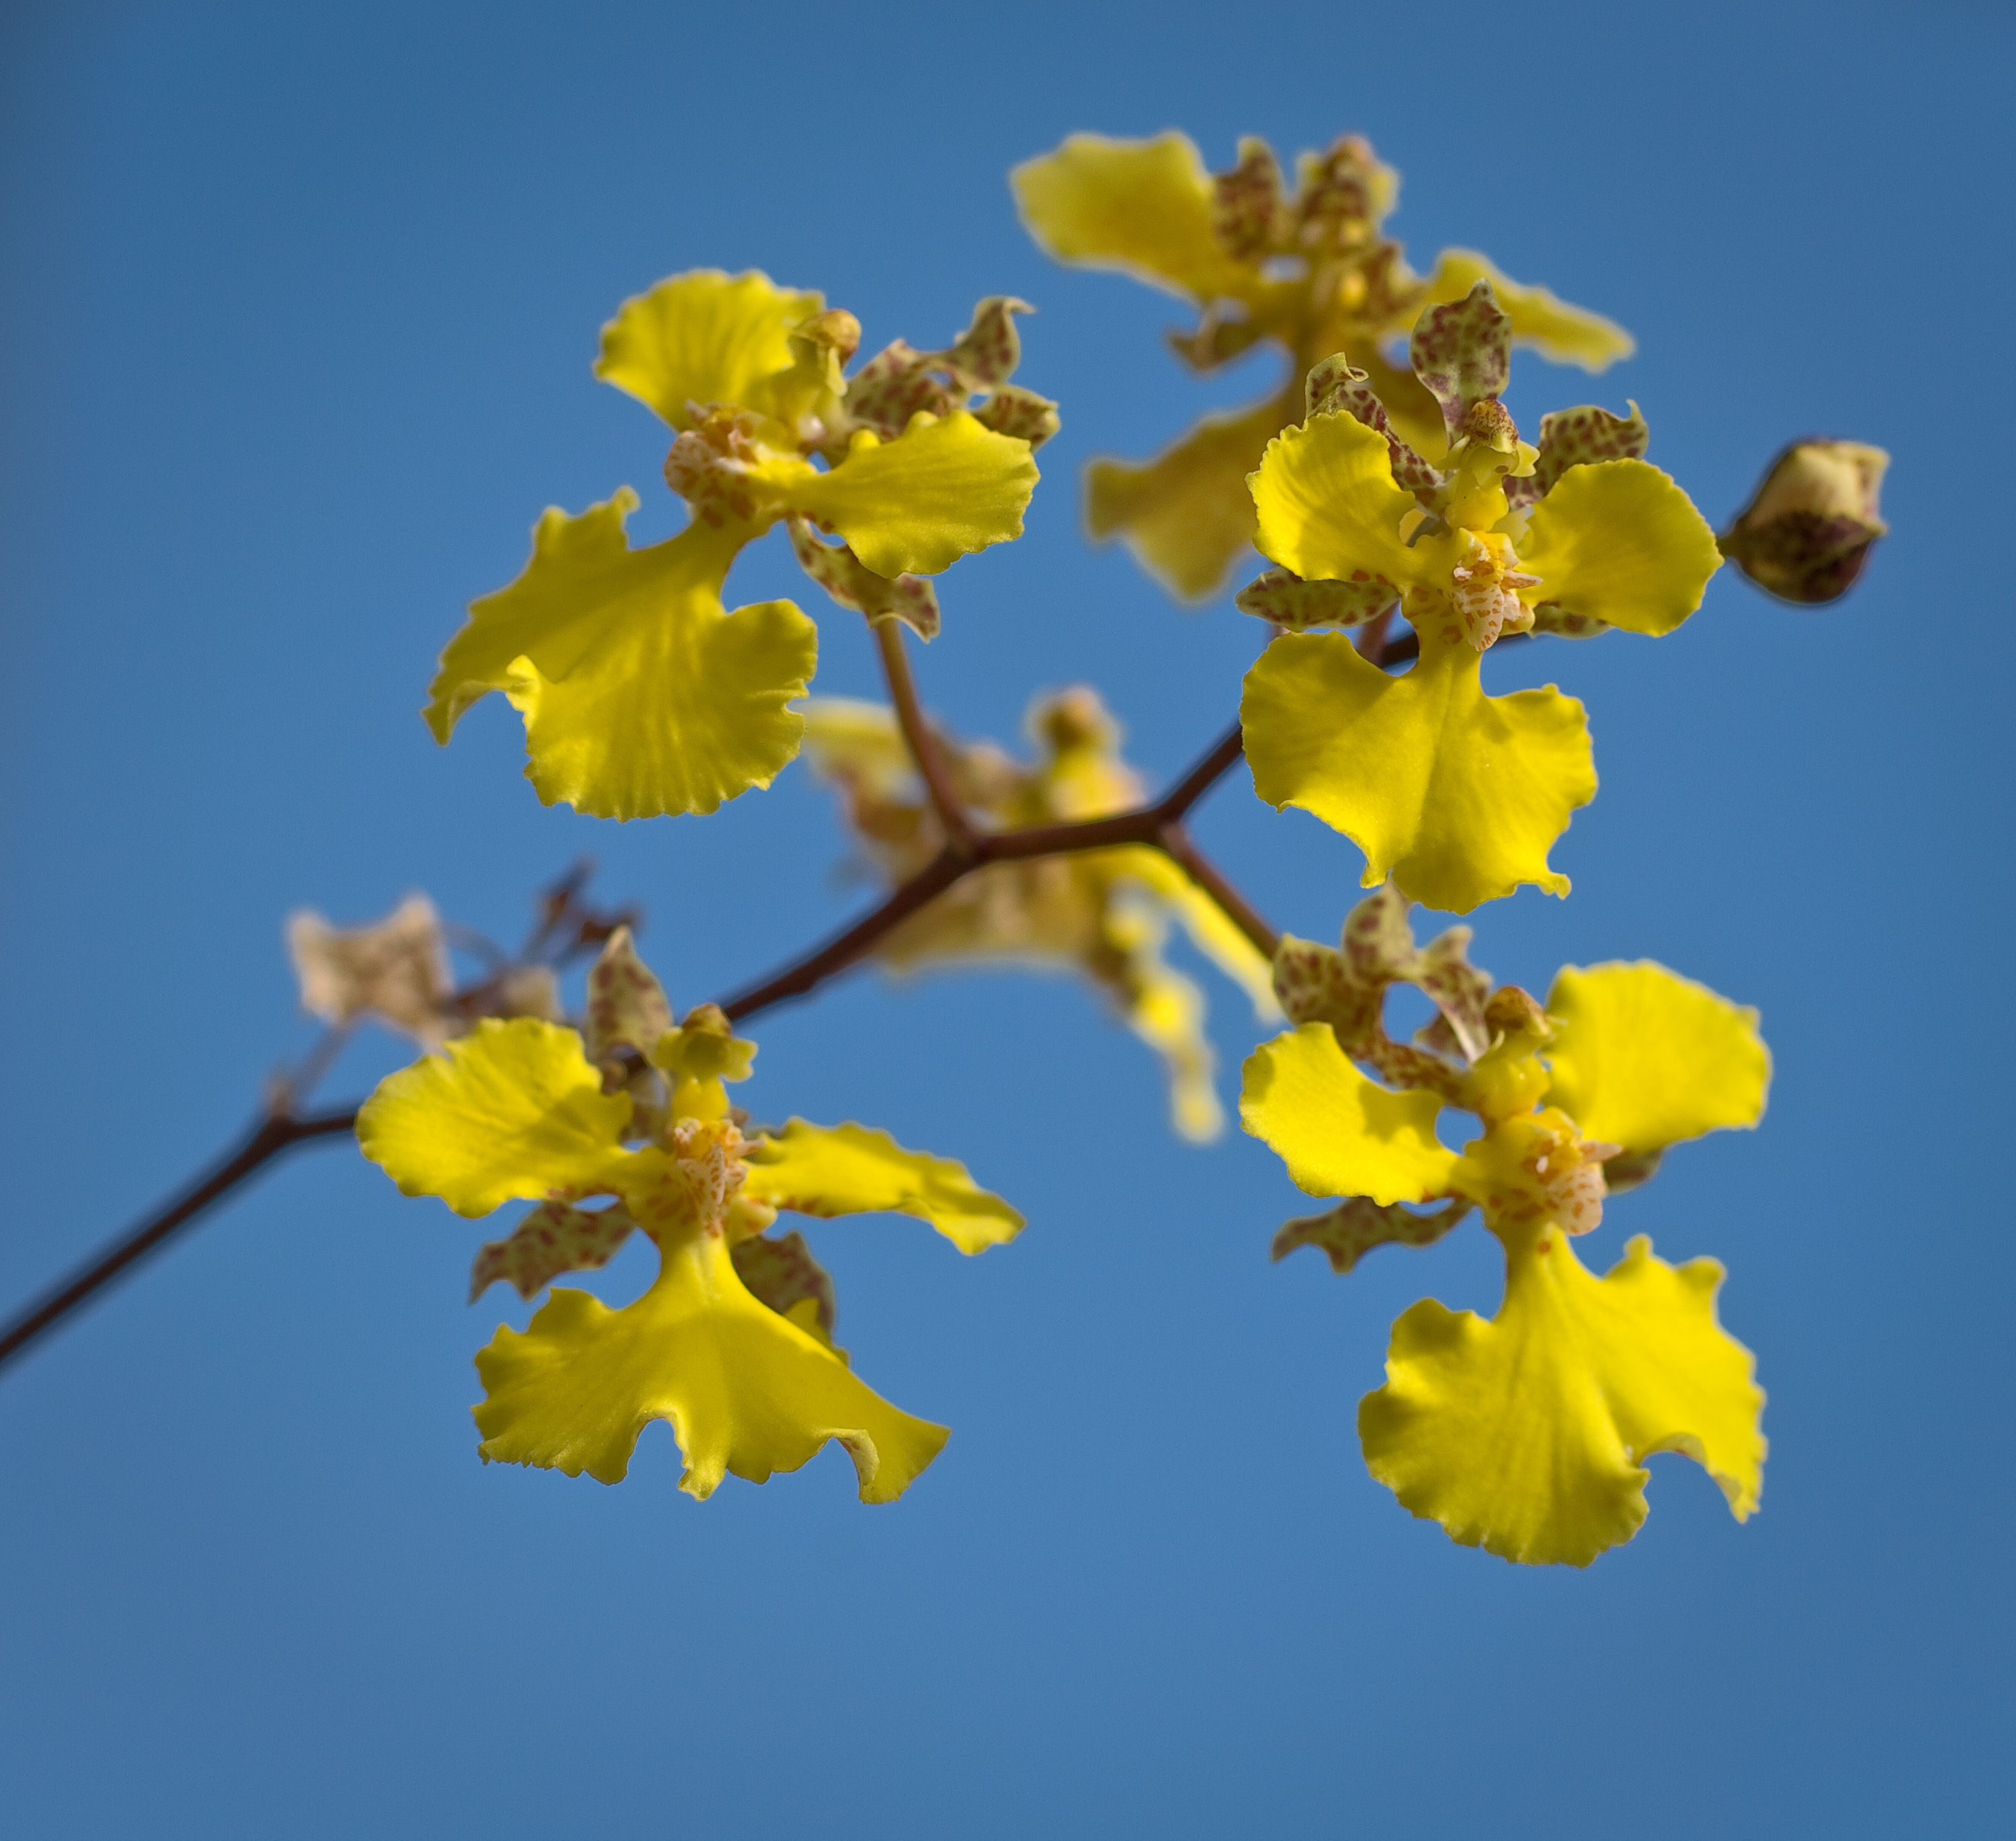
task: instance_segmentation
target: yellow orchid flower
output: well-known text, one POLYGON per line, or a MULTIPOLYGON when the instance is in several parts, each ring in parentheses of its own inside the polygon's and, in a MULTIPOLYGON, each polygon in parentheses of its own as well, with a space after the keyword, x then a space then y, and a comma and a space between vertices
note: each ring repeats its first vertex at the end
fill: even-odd
POLYGON ((846 380, 841 368, 859 344, 859 322, 810 293, 779 288, 762 274, 699 270, 675 276, 625 303, 604 330, 596 374, 652 407, 675 431, 665 477, 692 508, 688 527, 666 542, 634 549, 624 527, 638 499, 628 487, 578 516, 549 508, 535 529, 532 559, 517 582, 471 604, 470 621, 444 651, 425 719, 445 744, 465 710, 489 691, 502 691, 525 719, 531 779, 542 800, 616 819, 711 811, 751 787, 765 787, 797 751, 803 725, 790 705, 804 694, 816 666, 816 628, 792 603, 779 600, 727 611, 721 590, 739 552, 783 520, 808 572, 844 605, 935 631, 938 611, 925 578, 963 556, 1017 536, 1038 474, 1030 450, 1057 427, 1054 405, 1006 382, 1020 354, 1011 316, 1025 304, 1000 297, 981 303, 969 330, 943 352, 917 353, 899 340, 846 380), (815 524, 843 537, 836 549, 810 534, 815 524))
POLYGON ((1215 593, 1255 533, 1252 510, 1241 488, 1272 438, 1301 413, 1300 379, 1323 357, 1341 352, 1366 373, 1407 438, 1426 444, 1438 423, 1435 404, 1409 375, 1387 362, 1382 342, 1411 326, 1424 306, 1462 298, 1481 278, 1493 283, 1510 314, 1514 337, 1550 358, 1597 372, 1634 349, 1629 337, 1607 319, 1561 302, 1544 288, 1519 286, 1474 251, 1445 250, 1430 278, 1416 276, 1381 226, 1397 200, 1399 178, 1359 136, 1343 136, 1323 154, 1303 153, 1293 195, 1267 142, 1247 136, 1230 171, 1211 176, 1188 137, 1173 132, 1142 141, 1081 134, 1014 170, 1010 178, 1025 225, 1046 251, 1064 263, 1121 271, 1189 299, 1202 311, 1199 326, 1170 343, 1193 369, 1207 371, 1265 341, 1286 351, 1288 381, 1258 404, 1206 418, 1152 462, 1094 461, 1087 474, 1087 518, 1095 539, 1121 538, 1146 568, 1179 598, 1197 601, 1215 593))
POLYGON ((1246 1064, 1241 1115, 1307 1193, 1345 1198, 1325 1213, 1289 1223, 1276 1238, 1276 1258, 1305 1244, 1321 1247, 1340 1273, 1378 1244, 1427 1245, 1478 1209, 1505 1252, 1505 1297, 1490 1320, 1424 1299, 1395 1324, 1384 1385, 1360 1403, 1359 1427, 1368 1467, 1413 1514, 1438 1521, 1453 1539, 1518 1562, 1584 1564, 1633 1535, 1645 1516, 1646 1457, 1679 1450, 1708 1469, 1740 1521, 1758 1507, 1765 1448, 1752 1356, 1718 1324, 1714 1302, 1724 1270, 1711 1259, 1669 1266, 1639 1236, 1600 1279, 1581 1264, 1571 1241, 1600 1224, 1605 1195, 1645 1180, 1669 1145, 1718 1128, 1752 1126, 1762 1114, 1771 1067, 1755 1013, 1650 962, 1561 970, 1543 1008, 1515 986, 1492 989, 1464 957, 1465 928, 1417 951, 1406 923, 1406 899, 1389 887, 1353 911, 1340 950, 1289 939, 1276 959, 1276 987, 1294 1029, 1258 1050, 1246 1064), (1441 1013, 1413 1044, 1393 1042, 1381 1021, 1385 993, 1397 981, 1419 984, 1441 1013), (1442 1145, 1435 1124, 1445 1106, 1476 1115, 1483 1130, 1458 1154, 1442 1145))
MULTIPOLYGON (((877 952, 884 964, 901 973, 952 964, 1010 964, 1085 975, 1167 1065, 1174 1129, 1192 1142, 1213 1138, 1223 1126, 1202 992, 1162 957, 1172 923, 1249 994, 1262 1021, 1276 1019, 1268 962, 1172 860, 1147 847, 1127 845, 1039 860, 995 863, 968 876, 891 933, 877 952)), ((941 743, 960 798, 974 819, 999 830, 1013 830, 1106 816, 1142 803, 1142 784, 1119 755, 1120 730, 1093 690, 1082 686, 1037 699, 1026 721, 1040 758, 1021 763, 992 743, 941 743)), ((892 712, 879 704, 815 697, 805 704, 807 753, 816 771, 843 792, 850 822, 877 873, 893 884, 922 868, 941 848, 945 838, 913 768, 892 712)))
POLYGON ((902 1149, 886 1134, 854 1124, 757 1129, 729 1104, 724 1083, 748 1077, 754 1052, 713 1005, 701 1005, 675 1026, 664 993, 619 928, 591 974, 585 1033, 538 1020, 492 1021, 380 1083, 358 1117, 359 1144, 407 1194, 437 1195, 459 1214, 480 1217, 515 1198, 537 1203, 511 1234, 477 1256, 472 1296, 501 1277, 528 1299, 563 1272, 601 1266, 635 1230, 657 1243, 661 1270, 643 1297, 614 1311, 585 1292, 556 1288, 524 1333, 502 1327, 476 1360, 487 1397, 474 1410, 482 1457, 621 1481, 642 1428, 658 1418, 671 1422, 685 1457, 681 1487, 704 1499, 729 1472, 755 1482, 802 1465, 831 1439, 848 1450, 864 1502, 893 1501, 937 1455, 948 1430, 898 1410, 859 1380, 833 1341, 833 1288, 797 1234, 768 1234, 780 1209, 822 1218, 887 1209, 924 1220, 969 1255, 1013 1238, 1024 1219, 955 1162, 902 1149))
POLYGON ((1311 371, 1305 421, 1273 440, 1251 481, 1261 550, 1278 564, 1239 595, 1240 606, 1287 630, 1259 658, 1247 677, 1241 714, 1256 791, 1269 805, 1307 809, 1365 850, 1368 887, 1394 876, 1409 894, 1435 907, 1461 913, 1528 883, 1565 895, 1569 881, 1548 866, 1548 850, 1597 787, 1582 705, 1551 686, 1490 698, 1480 685, 1480 655, 1503 635, 1542 629, 1587 636, 1614 626, 1653 636, 1671 632, 1696 608, 1720 559, 1713 533, 1676 484, 1643 460, 1646 424, 1589 407, 1545 417, 1539 448, 1524 443, 1499 398, 1508 377, 1512 323, 1485 280, 1463 300, 1426 312, 1409 348, 1417 377, 1442 406, 1447 436, 1435 466, 1399 433, 1364 373, 1338 355, 1311 371), (1363 658, 1343 629, 1383 619, 1397 606, 1419 636, 1420 661, 1402 676, 1389 676, 1363 658))

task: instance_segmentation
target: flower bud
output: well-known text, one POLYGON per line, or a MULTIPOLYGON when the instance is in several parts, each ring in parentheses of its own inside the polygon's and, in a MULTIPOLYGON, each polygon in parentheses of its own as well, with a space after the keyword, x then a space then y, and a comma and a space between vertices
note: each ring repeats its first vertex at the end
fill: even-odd
POLYGON ((1888 531, 1878 515, 1879 488, 1889 456, 1881 449, 1850 441, 1816 438, 1795 444, 1779 455, 1748 506, 1719 540, 1723 552, 1759 585, 1784 600, 1804 604, 1823 604, 1839 598, 1856 581, 1874 541, 1888 531))
POLYGON ((842 364, 851 359, 859 347, 862 331, 857 316, 843 308, 830 308, 812 317, 796 329, 795 336, 818 348, 832 350, 842 364))

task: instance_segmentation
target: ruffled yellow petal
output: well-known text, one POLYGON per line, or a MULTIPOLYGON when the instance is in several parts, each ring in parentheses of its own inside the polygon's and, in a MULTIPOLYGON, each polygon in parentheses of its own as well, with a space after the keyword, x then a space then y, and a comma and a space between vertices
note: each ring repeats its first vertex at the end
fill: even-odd
POLYGON ((1206 1007, 1203 994, 1191 980, 1157 960, 1132 993, 1126 1018, 1134 1032, 1161 1057, 1168 1075, 1171 1122, 1178 1135, 1191 1143, 1208 1143, 1218 1137, 1223 1127, 1223 1115, 1215 1086, 1215 1057, 1204 1027, 1206 1007))
POLYGON ((838 467, 779 483, 790 509, 812 516, 839 531, 866 567, 882 576, 938 574, 961 557, 1021 535, 1023 516, 1039 477, 1027 441, 995 433, 963 411, 938 419, 920 412, 898 439, 884 443, 863 431, 838 467))
POLYGON ((1252 1003, 1257 1019, 1269 1023, 1280 1021, 1282 1012, 1273 985, 1273 964, 1226 914, 1224 910, 1161 852, 1143 848, 1125 852, 1126 874, 1136 877, 1163 902, 1199 951, 1242 989, 1252 1003))
POLYGON ((1644 461, 1625 459, 1575 466, 1564 473, 1534 510, 1528 533, 1518 545, 1519 568, 1539 578, 1539 585, 1521 592, 1527 603, 1553 603, 1575 614, 1636 632, 1658 636, 1674 629, 1699 607, 1708 582, 1722 561, 1715 535, 1681 488, 1667 475, 1644 461))
POLYGON ((1258 268, 1233 261, 1219 241, 1213 228, 1213 188, 1198 151, 1187 136, 1172 130, 1147 140, 1121 140, 1090 133, 1072 134, 1054 151, 1013 168, 1010 178, 1024 224, 1036 242, 1056 260, 1082 266, 1118 271, 1202 302, 1222 295, 1243 297, 1261 284, 1258 268))
POLYGON ((512 1198, 538 1199, 558 1189, 579 1195, 617 1191, 639 1159, 618 1145, 632 1106, 627 1094, 606 1095, 575 1032, 535 1019, 480 1021, 473 1032, 382 1081, 359 1111, 356 1132, 363 1155, 383 1167, 405 1194, 437 1195, 463 1216, 482 1216, 512 1198))
POLYGON ((1679 1451, 1704 1465, 1722 1488, 1739 1521, 1757 1508, 1766 1444, 1759 1425, 1763 1401, 1750 1353, 1718 1325, 1714 1304, 1723 1269, 1706 1259, 1676 1268, 1653 1256, 1648 1239, 1634 1238, 1619 1264, 1601 1281, 1587 1271, 1560 1232, 1550 1230, 1509 1260, 1506 1299, 1492 1321, 1424 1299, 1395 1323, 1384 1385, 1360 1403, 1359 1427, 1368 1466, 1413 1514, 1439 1522, 1454 1540, 1522 1563, 1583 1565, 1634 1533, 1645 1516, 1643 1460, 1655 1451, 1679 1451))
MULTIPOLYGON (((1205 1028, 1206 1006, 1204 995, 1191 979, 1165 964, 1162 954, 1168 937, 1168 917, 1162 904, 1118 879, 1107 886, 1099 920, 1098 941, 1089 956, 1094 978, 1111 989, 1132 1031, 1162 1057, 1169 1082, 1171 1122, 1179 1135, 1193 1143, 1209 1142, 1221 1133, 1224 1120, 1215 1087, 1215 1055, 1205 1028)), ((1114 866, 1154 852, 1113 852, 1114 866)))
POLYGON ((671 1422, 686 1461, 681 1488, 704 1499, 729 1472, 755 1483, 803 1465, 831 1438, 846 1446, 856 1468, 862 1501, 893 1501, 932 1460, 949 1436, 947 1429, 902 1413, 861 1382, 827 1345, 752 1296, 736 1274, 725 1240, 702 1233, 674 1248, 653 1288, 628 1307, 613 1312, 585 1292, 557 1289, 524 1334, 502 1327, 476 1360, 488 1398, 473 1410, 485 1461, 528 1464, 614 1483, 622 1479, 640 1432, 653 1418, 671 1422))
POLYGON ((1620 326, 1602 315, 1563 302, 1544 286, 1526 286, 1511 281, 1487 258, 1474 251, 1453 248, 1442 252, 1429 286, 1428 302, 1443 303, 1463 299, 1480 279, 1490 280, 1501 306, 1511 320, 1514 340, 1532 347, 1553 362, 1573 364, 1595 373, 1635 351, 1635 340, 1620 326))
POLYGON ((1258 525, 1257 546, 1265 556, 1307 579, 1383 579, 1399 590, 1429 574, 1427 556, 1410 550, 1400 535, 1401 520, 1420 508, 1413 495, 1395 484, 1386 437, 1348 414, 1330 412, 1284 431, 1270 444, 1251 484, 1258 525))
POLYGON ((1424 1201, 1448 1192, 1458 1159, 1438 1142, 1433 1129, 1441 1101, 1425 1091, 1391 1092, 1367 1079, 1344 1056, 1330 1025, 1311 1022, 1256 1049, 1244 1065, 1240 1109, 1243 1126, 1281 1155, 1294 1183, 1310 1195, 1363 1195, 1380 1204, 1424 1201))
POLYGON ((708 812, 751 787, 765 787, 797 752, 803 722, 787 706, 804 693, 817 663, 815 626, 790 602, 769 602, 725 613, 719 591, 735 553, 753 533, 750 527, 695 524, 670 540, 638 551, 628 547, 623 526, 637 499, 628 489, 576 517, 549 509, 535 529, 534 553, 524 574, 507 588, 473 603, 469 622, 445 650, 426 718, 444 743, 464 710, 488 690, 503 690, 525 719, 530 762, 527 773, 545 803, 564 802, 595 816, 625 819, 667 813, 708 812))
POLYGON ((794 1118, 748 1155, 744 1198, 819 1218, 882 1211, 906 1214, 927 1222, 965 1253, 976 1253, 1013 1239, 1025 1223, 1024 1217, 1002 1198, 976 1186, 963 1163, 904 1149, 886 1133, 849 1122, 829 1129, 794 1118))
POLYGON ((773 379, 793 366, 790 332, 823 308, 819 294, 779 288, 759 271, 733 276, 707 268, 675 276, 625 302, 603 330, 595 374, 637 398, 680 431, 693 427, 686 404, 736 403, 769 415, 778 411, 773 379))
POLYGON ((1258 466, 1269 441, 1299 411, 1299 387, 1294 395, 1266 401, 1246 410, 1207 416, 1154 460, 1140 463, 1097 458, 1087 467, 1085 513, 1089 533, 1097 542, 1120 538, 1143 567, 1179 600, 1206 600, 1222 589, 1229 571, 1255 539, 1255 523, 1246 477, 1258 466))
POLYGON ((1375 886, 1390 874, 1409 895, 1434 908, 1461 913, 1529 883, 1564 896, 1569 881, 1547 867, 1547 852, 1575 809, 1594 796, 1596 781, 1582 705, 1550 687, 1488 698, 1480 687, 1478 654, 1467 645, 1431 643, 1413 671, 1393 678, 1365 661, 1343 634, 1287 635, 1270 646, 1247 675, 1241 714, 1255 790, 1269 805, 1303 808, 1351 838, 1367 855, 1364 884, 1375 886))
POLYGON ((1718 1128, 1753 1126, 1762 1115, 1771 1070, 1770 1055, 1758 1031, 1759 1014, 1650 961, 1561 969, 1546 1000, 1559 1032, 1545 1051, 1552 1072, 1549 1101, 1574 1118, 1585 1137, 1643 1154, 1718 1128))

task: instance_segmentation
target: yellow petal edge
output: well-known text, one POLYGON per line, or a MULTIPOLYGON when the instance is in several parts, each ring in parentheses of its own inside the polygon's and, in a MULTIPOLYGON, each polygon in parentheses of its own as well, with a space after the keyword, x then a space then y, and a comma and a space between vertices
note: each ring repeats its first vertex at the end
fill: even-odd
POLYGON ((746 1199, 818 1217, 887 1210, 925 1220, 965 1253, 974 1254, 1012 1239, 1025 1224, 1024 1218, 1003 1199, 975 1185, 963 1163, 902 1148, 888 1133, 850 1122, 826 1128, 794 1118, 750 1154, 743 1194, 746 1199))
POLYGON ((793 363, 789 333, 823 308, 818 293, 779 288, 758 270, 731 276, 720 270, 703 269, 672 276, 624 302, 603 332, 595 375, 639 399, 677 431, 692 427, 687 403, 734 402, 767 414, 776 413, 765 385, 793 363))
POLYGON ((1759 1014, 1651 961, 1562 968, 1550 992, 1546 1007, 1560 1027, 1546 1053, 1551 1071, 1550 1102, 1572 1115, 1586 1137, 1647 1153, 1716 1129, 1754 1126, 1762 1115, 1771 1073, 1771 1057, 1759 1031, 1759 1014))
POLYGON ((1481 690, 1478 655, 1466 645, 1430 645, 1413 670, 1394 678, 1366 661, 1342 633, 1284 635, 1268 647, 1246 676, 1240 715, 1256 792, 1269 805, 1302 808, 1348 837, 1366 854, 1364 886, 1376 886, 1391 875, 1408 895, 1433 908, 1462 913, 1528 883, 1565 896, 1569 879, 1549 868, 1546 855, 1575 810, 1594 796, 1597 784, 1583 706, 1551 686, 1489 698, 1481 690))
POLYGON ((576 1032, 537 1019, 480 1021, 473 1031, 383 1080, 359 1110, 356 1133, 364 1155, 384 1169, 405 1194, 438 1196, 459 1215, 481 1217, 512 1199, 541 1199, 556 1187, 586 1193, 614 1189, 636 1157, 617 1144, 632 1105, 628 1094, 603 1094, 599 1072, 588 1062, 576 1032))
POLYGON ((1381 1204, 1423 1201, 1448 1191, 1458 1160, 1436 1140, 1434 1127, 1441 1101, 1431 1092, 1391 1092, 1363 1075, 1345 1057, 1329 1024, 1310 1022, 1257 1049, 1244 1065, 1240 1110, 1243 1127, 1280 1155, 1294 1181, 1306 1193, 1316 1196, 1364 1195, 1381 1204))
POLYGON ((697 522, 666 542, 632 550, 623 526, 637 499, 628 488, 578 517, 549 509, 535 528, 533 556, 516 582, 471 604, 470 621, 445 650, 426 716, 438 740, 446 741, 463 711, 489 690, 503 690, 525 719, 530 778, 544 803, 565 802, 594 816, 618 819, 708 812, 749 788, 765 787, 797 753, 803 720, 787 706, 805 693, 817 665, 817 628, 790 602, 772 601, 726 612, 719 596, 729 564, 751 531, 697 522))
POLYGON ((1402 588, 1424 573, 1423 560, 1400 539, 1401 519, 1419 508, 1415 498, 1394 481, 1388 443, 1382 434, 1345 413, 1321 414, 1282 433, 1269 444, 1250 485, 1257 519, 1257 546, 1265 556, 1306 578, 1349 579, 1361 575, 1377 577, 1402 588))
POLYGON ((840 532, 865 567, 881 576, 938 574, 961 557, 1018 537, 1039 474, 1027 441, 998 434, 962 410, 939 418, 920 411, 897 440, 882 443, 864 435, 831 470, 794 475, 782 489, 791 509, 819 519, 840 532))
POLYGON ((668 1252, 658 1281, 636 1302, 614 1312, 585 1292, 556 1288, 524 1333, 502 1328, 476 1360, 488 1398, 473 1410, 484 1461, 522 1463, 616 1483, 625 1476, 640 1431, 653 1418, 671 1422, 686 1461, 680 1488, 704 1500, 729 1472, 754 1483, 802 1466, 830 1439, 841 1443, 853 1461, 863 1502, 894 1501, 939 1453, 949 1431, 902 1412, 869 1389, 825 1343, 751 1296, 736 1275, 724 1238, 701 1233, 668 1252))
POLYGON ((1023 221, 1034 240, 1055 259, 1069 264, 1119 271, 1200 301, 1250 291, 1258 278, 1255 270, 1235 262, 1224 251, 1214 231, 1212 184, 1195 144, 1179 132, 1168 131, 1150 139, 1125 141, 1085 132, 1070 135, 1056 150, 1013 168, 1010 179, 1023 221))
POLYGON ((1582 1266, 1564 1236, 1543 1234, 1547 1249, 1512 1256, 1503 1305, 1493 1321, 1424 1299, 1394 1326, 1384 1385, 1362 1400, 1358 1421, 1367 1466, 1413 1515, 1438 1522, 1453 1540, 1521 1563, 1584 1565, 1633 1534, 1646 1515, 1644 1460, 1655 1451, 1680 1451, 1710 1471, 1740 1521, 1758 1507, 1766 1447, 1751 1355, 1717 1323, 1714 1302, 1723 1269, 1708 1259, 1675 1267, 1654 1257, 1644 1236, 1631 1240, 1622 1261, 1600 1281, 1582 1266))
POLYGON ((1519 545, 1520 567, 1540 577, 1539 586, 1521 593, 1530 605, 1548 603, 1629 631, 1658 636, 1672 631, 1699 607, 1708 583, 1723 560, 1713 532, 1683 490, 1669 476, 1642 460, 1618 459, 1570 467, 1534 510, 1528 532, 1519 545))

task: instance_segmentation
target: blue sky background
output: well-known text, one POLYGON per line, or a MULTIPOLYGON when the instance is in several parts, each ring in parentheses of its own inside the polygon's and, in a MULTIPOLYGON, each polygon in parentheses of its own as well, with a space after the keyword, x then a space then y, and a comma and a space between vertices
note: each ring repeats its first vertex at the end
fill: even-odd
MULTIPOLYGON (((1576 879, 1565 904, 1529 892, 1475 915, 1476 957, 1542 990, 1561 962, 1653 956, 1762 1010, 1777 1083, 1765 1128, 1677 1151, 1651 1187, 1618 1201, 1589 1255, 1607 1264, 1629 1234, 1729 1263, 1724 1319, 1759 1355, 1773 1446, 1763 1512, 1745 1527, 1699 1469, 1658 1458, 1641 1537, 1586 1573, 1512 1569, 1410 1519, 1363 1470, 1352 1427, 1392 1318, 1417 1296, 1489 1310, 1499 1280, 1477 1229, 1362 1268, 1265 1258, 1268 1234, 1301 1199, 1262 1147, 1237 1136, 1201 1151, 1168 1135, 1147 1054, 1077 989, 1031 978, 891 989, 870 975, 765 1018, 758 1111, 861 1118, 966 1159, 1033 1224, 1017 1245, 968 1262, 914 1224, 880 1218, 814 1230, 841 1288, 842 1339, 877 1387, 957 1429, 944 1457, 898 1506, 873 1511, 837 1450, 760 1490, 733 1481, 697 1506, 668 1431, 645 1436, 629 1482, 485 1468, 473 1456, 471 1355, 502 1315, 462 1302, 484 1229, 404 1199, 353 1148, 307 1151, 0 1380, 0 1753, 11 1833, 47 1836, 1500 1836, 1998 1832, 2008 1821, 2011 1259, 2005 1146, 2011 892, 2001 357, 2010 335, 2011 25, 1998 9, 1030 5, 1018 9, 15 5, 0 39, 0 1302, 24 1298, 116 1230, 241 1127, 265 1070, 308 1040, 280 946, 293 906, 381 913, 416 887, 457 920, 512 935, 529 890, 591 849, 600 889, 648 909, 647 952, 686 1004, 746 982, 851 911, 827 803, 796 769, 711 819, 620 827, 542 809, 520 779, 517 719, 495 699, 439 751, 416 715, 434 658, 473 596, 520 566, 533 519, 549 503, 578 509, 628 481, 646 536, 677 521, 658 483, 663 435, 631 400, 592 380, 596 330, 616 302, 686 267, 749 265, 855 309, 873 346, 941 343, 973 301, 1027 297, 1025 381, 1063 401, 1022 542, 960 564, 922 668, 931 703, 968 732, 1013 735, 1030 694, 1088 680, 1157 777, 1218 731, 1259 636, 1226 605, 1172 608, 1120 553, 1079 533, 1076 475, 1100 452, 1147 452, 1209 403, 1255 394, 1265 363, 1202 387, 1161 350, 1175 304, 1125 281, 1048 265, 1019 232, 1005 171, 1075 129, 1183 127, 1216 164, 1243 131, 1287 152, 1356 128, 1404 171, 1395 228, 1420 264, 1446 243, 1613 315, 1641 355, 1596 384, 1530 359, 1512 405, 1528 423, 1550 406, 1640 402, 1654 459, 1718 522, 1786 439, 1852 435, 1893 455, 1895 532, 1850 602, 1823 613, 1717 579, 1701 614, 1663 641, 1551 643, 1493 658, 1500 686, 1553 680, 1588 702, 1604 787, 1554 860, 1576 879)), ((1263 809, 1228 780, 1199 829, 1277 924, 1334 934, 1359 859, 1314 821, 1263 809)), ((731 598, 793 593, 821 615, 823 690, 869 693, 872 650, 859 628, 794 587, 781 545, 743 560, 731 598)), ((327 1090, 356 1094, 400 1057, 382 1037, 360 1043, 327 1090)), ((1214 1025, 1229 1073, 1255 1039, 1251 1017, 1221 983, 1214 1025)), ((646 1272, 620 1260, 599 1288, 627 1295, 646 1272)))

